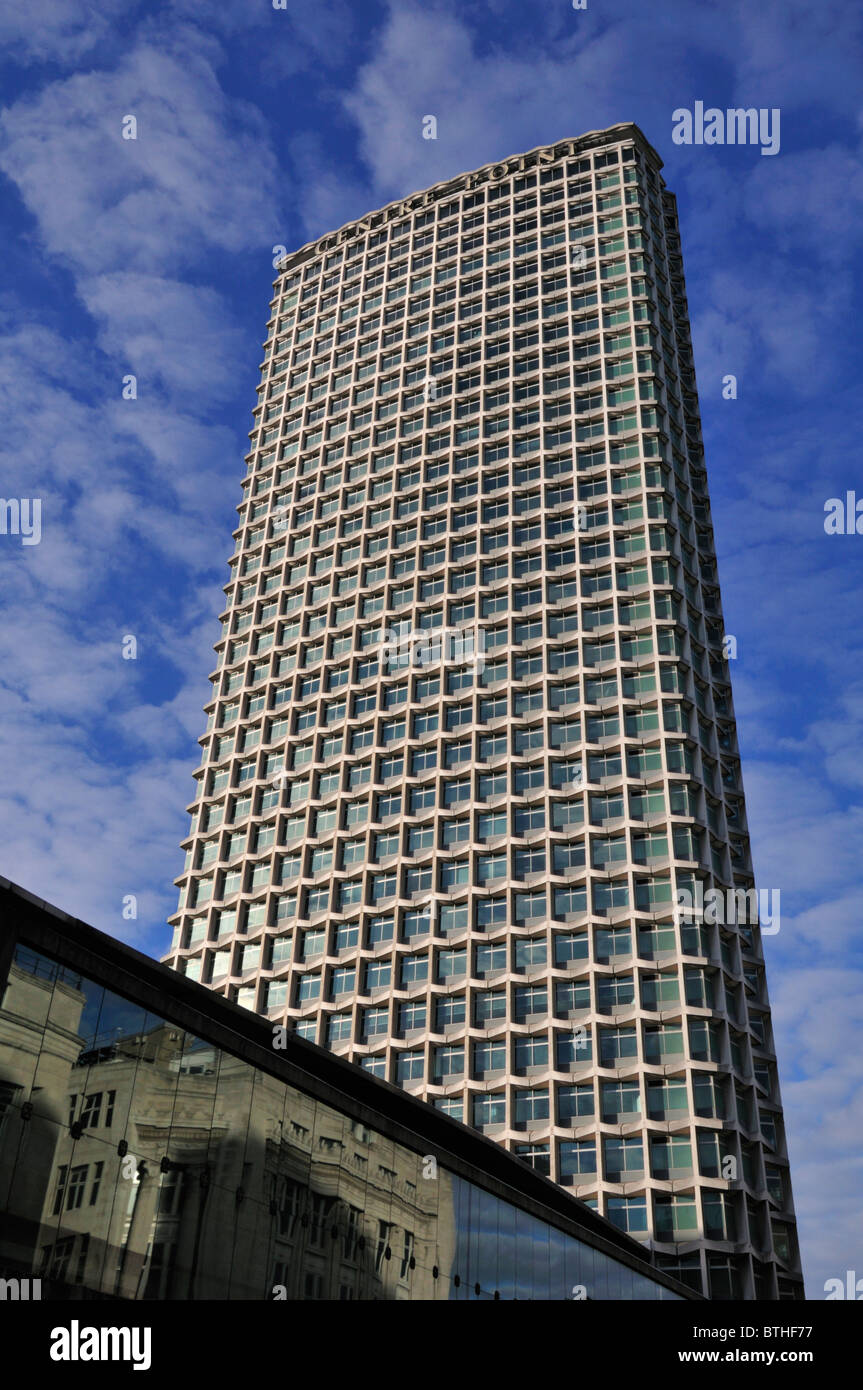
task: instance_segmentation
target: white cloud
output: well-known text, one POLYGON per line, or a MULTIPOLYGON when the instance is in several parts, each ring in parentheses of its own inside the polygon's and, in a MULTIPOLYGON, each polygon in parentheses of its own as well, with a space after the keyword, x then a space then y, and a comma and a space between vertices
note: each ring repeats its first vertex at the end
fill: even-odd
POLYGON ((42 324, 0 329, 0 399, 7 408, 0 462, 19 495, 44 498, 43 543, 7 552, 6 612, 0 630, 0 755, 4 769, 0 838, 6 875, 115 935, 161 950, 167 931, 157 926, 176 905, 171 879, 179 869, 193 769, 217 621, 245 442, 211 416, 233 397, 242 359, 236 325, 223 296, 210 285, 213 258, 260 254, 267 298, 277 223, 275 165, 266 128, 254 107, 226 97, 215 76, 213 43, 181 29, 160 47, 140 41, 115 66, 56 81, 7 109, 0 123, 0 166, 17 185, 44 249, 70 272, 95 328, 95 341, 42 324), (121 118, 129 112, 138 116, 138 140, 121 140, 121 118), (139 640, 137 661, 123 661, 120 640, 128 632, 139 640), (138 920, 124 922, 121 902, 127 893, 138 896, 138 920), (138 400, 121 399, 121 377, 138 375, 138 400))
POLYGON ((833 894, 838 887, 855 881, 863 854, 863 807, 848 807, 839 801, 817 767, 808 772, 801 767, 751 760, 744 765, 747 809, 759 883, 802 895, 833 894))
POLYGON ((859 1141, 863 1119, 863 1058, 854 1043, 863 1029, 863 972, 845 965, 841 968, 812 968, 775 976, 772 990, 781 1083, 789 1142, 792 1179, 807 1281, 807 1296, 812 1299, 824 1298, 824 1282, 854 1268, 863 1274, 863 1213, 859 1198, 863 1169, 859 1141))
POLYGON ((9 60, 27 64, 51 61, 70 65, 76 63, 99 42, 111 34, 115 24, 130 13, 128 0, 101 0, 98 8, 85 0, 31 0, 26 6, 11 4, 0 7, 0 42, 9 60))
POLYGON ((141 43, 113 71, 84 72, 54 83, 7 109, 0 120, 0 167, 17 185, 23 199, 38 222, 40 237, 47 250, 77 270, 96 275, 122 271, 165 273, 177 267, 199 265, 209 248, 264 254, 276 239, 276 172, 266 129, 259 112, 247 102, 226 100, 207 54, 189 35, 185 43, 163 52, 141 43), (122 122, 127 114, 137 118, 137 139, 123 139, 122 122))
POLYGON ((249 353, 221 295, 208 286, 137 273, 117 272, 107 275, 87 276, 79 283, 79 293, 99 327, 98 345, 118 363, 117 394, 120 395, 120 377, 130 372, 137 376, 138 400, 152 395, 154 382, 161 393, 187 406, 191 400, 199 411, 207 401, 217 400, 234 389, 239 371, 249 367, 249 353))

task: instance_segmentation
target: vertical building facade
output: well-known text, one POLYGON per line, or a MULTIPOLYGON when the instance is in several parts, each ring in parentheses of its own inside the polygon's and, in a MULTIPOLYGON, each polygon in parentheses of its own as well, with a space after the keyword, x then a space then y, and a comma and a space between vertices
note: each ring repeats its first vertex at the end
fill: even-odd
POLYGON ((660 158, 634 125, 620 125, 488 166, 386 207, 284 258, 276 283, 192 819, 169 960, 173 967, 491 1135, 632 1235, 652 1242, 663 1268, 713 1298, 802 1298, 802 1283, 711 525, 675 201, 663 184, 660 158))

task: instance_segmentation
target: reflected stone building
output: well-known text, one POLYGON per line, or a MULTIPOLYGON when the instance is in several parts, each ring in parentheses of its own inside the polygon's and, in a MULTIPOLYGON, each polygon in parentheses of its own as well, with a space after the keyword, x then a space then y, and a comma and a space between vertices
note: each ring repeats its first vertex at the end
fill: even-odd
POLYGON ((484 1132, 657 1251, 666 1268, 714 1298, 796 1299, 803 1293, 780 1093, 754 884, 696 391, 676 203, 661 177, 661 159, 634 125, 620 125, 486 166, 376 211, 286 256, 275 286, 192 817, 170 960, 176 970, 484 1132), (719 918, 702 907, 714 889, 732 906, 719 918))
POLYGON ((497 1146, 401 1092, 250 1014, 0 880, 0 1280, 41 1279, 43 1299, 112 1298, 134 1300, 340 1300, 563 1299, 577 1295, 591 1299, 681 1299, 689 1292, 656 1269, 638 1245, 497 1146))

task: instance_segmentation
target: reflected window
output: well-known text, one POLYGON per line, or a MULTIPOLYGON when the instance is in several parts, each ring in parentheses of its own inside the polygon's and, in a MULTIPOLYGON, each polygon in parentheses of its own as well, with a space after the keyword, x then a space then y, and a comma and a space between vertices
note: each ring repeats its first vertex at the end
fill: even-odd
POLYGON ((504 1093, 494 1093, 473 1096, 473 1124, 478 1127, 488 1125, 501 1125, 505 1123, 506 1113, 506 1103, 504 1093))
POLYGON ((545 1087, 535 1089, 520 1089, 515 1092, 515 1124, 524 1125, 545 1121, 549 1119, 549 1094, 545 1087))
POLYGON ((515 1144, 514 1153, 523 1160, 527 1162, 538 1172, 546 1176, 550 1176, 550 1148, 547 1144, 515 1144))
POLYGON ((460 1047, 437 1047, 434 1051, 434 1070, 436 1078, 442 1078, 454 1075, 461 1075, 464 1071, 464 1061, 465 1057, 464 1048, 460 1047))
POLYGON ((391 1223, 379 1219, 377 1240, 375 1254, 375 1271, 380 1275, 385 1259, 390 1259, 391 1251, 389 1245, 389 1236, 392 1228, 391 1223))
POLYGON ((633 1236, 646 1233, 648 1229, 648 1197, 606 1197, 606 1216, 615 1226, 633 1236))
POLYGON ((406 1229, 403 1234, 403 1242, 402 1253, 399 1271, 399 1279, 404 1281, 407 1277, 413 1255, 414 1245, 414 1234, 406 1229))
POLYGON ((578 1120, 583 1117, 590 1118, 594 1115, 594 1091, 592 1083, 587 1083, 579 1085, 560 1086, 557 1092, 558 1120, 560 1124, 568 1124, 578 1120))
POLYGON ((327 1028, 327 1040, 329 1044, 349 1040, 351 1036, 351 1014, 336 1014, 329 1017, 327 1028))
POLYGON ((433 1104, 435 1108, 455 1119, 464 1123, 464 1103, 462 1097, 443 1097, 439 1096, 434 1098, 433 1104))
POLYGON ((424 1075, 424 1056, 422 1051, 399 1052, 397 1059, 396 1075, 398 1082, 403 1083, 413 1081, 422 1080, 424 1075))
POLYGON ((594 1138, 570 1142, 562 1141, 559 1146, 560 1171, 562 1178, 572 1178, 584 1175, 594 1176, 597 1170, 596 1155, 596 1142, 594 1138))

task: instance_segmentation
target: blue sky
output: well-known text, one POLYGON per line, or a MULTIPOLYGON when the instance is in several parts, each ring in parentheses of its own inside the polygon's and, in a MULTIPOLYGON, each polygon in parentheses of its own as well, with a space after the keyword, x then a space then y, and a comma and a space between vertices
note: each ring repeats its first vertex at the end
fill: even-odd
POLYGON ((863 835, 863 535, 825 535, 824 502, 863 486, 860 457, 858 229, 863 211, 860 12, 847 0, 727 0, 592 0, 579 12, 568 1, 373 5, 330 0, 222 0, 219 5, 35 0, 0 11, 0 158, 6 275, 0 288, 0 496, 42 498, 42 543, 0 534, 0 872, 71 912, 155 955, 166 947, 202 720, 271 288, 273 246, 295 246, 391 199, 489 161, 624 120, 636 121, 660 153, 679 208, 726 627, 739 644, 732 671, 758 885, 782 892, 782 929, 765 946, 809 1297, 821 1297, 825 1279, 863 1270, 863 952, 861 946, 863 835), (781 151, 765 158, 756 147, 673 145, 672 111, 704 105, 781 109, 781 151), (122 660, 123 635, 138 638, 138 660, 122 660), (422 116, 437 116, 438 140, 422 139, 422 116), (137 376, 138 400, 122 400, 122 378, 137 376), (725 374, 738 376, 738 399, 722 400, 725 374), (137 116, 138 140, 120 138, 125 115, 137 116), (138 920, 121 918, 127 894, 137 895, 138 920))

